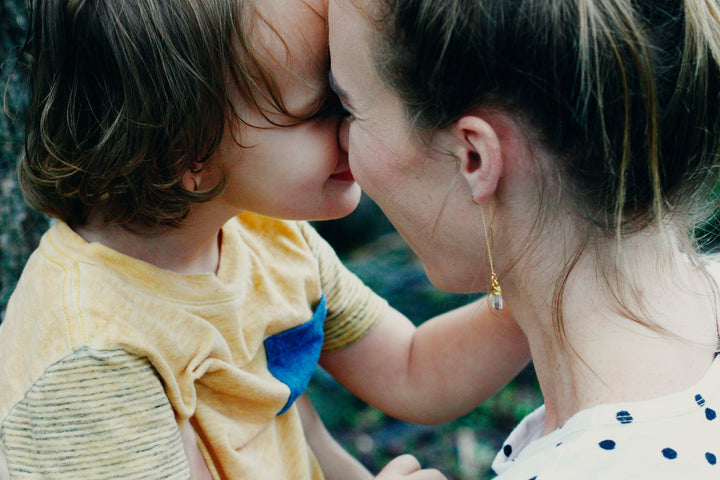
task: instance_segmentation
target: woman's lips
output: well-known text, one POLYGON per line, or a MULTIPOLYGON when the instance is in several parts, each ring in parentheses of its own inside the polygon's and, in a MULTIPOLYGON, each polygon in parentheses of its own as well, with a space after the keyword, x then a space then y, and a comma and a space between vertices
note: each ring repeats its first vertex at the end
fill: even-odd
POLYGON ((355 180, 353 176, 352 171, 349 169, 330 175, 330 179, 342 181, 347 181, 352 182, 355 180))

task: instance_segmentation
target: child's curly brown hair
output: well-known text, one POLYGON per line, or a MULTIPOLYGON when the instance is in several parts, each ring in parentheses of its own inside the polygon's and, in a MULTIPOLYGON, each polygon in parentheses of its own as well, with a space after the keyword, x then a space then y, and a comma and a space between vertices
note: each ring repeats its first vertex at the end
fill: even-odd
POLYGON ((25 154, 18 166, 20 184, 27 201, 42 212, 72 224, 83 224, 94 209, 102 212, 105 222, 178 225, 194 203, 209 200, 222 190, 222 181, 209 190, 198 192, 186 190, 180 181, 186 170, 201 168, 216 148, 230 119, 239 119, 230 101, 230 90, 237 88, 250 105, 270 102, 273 108, 284 113, 284 106, 269 72, 258 60, 262 52, 248 40, 260 18, 250 2, 239 0, 34 0, 32 7, 30 29, 23 51, 32 81, 32 100, 27 114, 25 154))

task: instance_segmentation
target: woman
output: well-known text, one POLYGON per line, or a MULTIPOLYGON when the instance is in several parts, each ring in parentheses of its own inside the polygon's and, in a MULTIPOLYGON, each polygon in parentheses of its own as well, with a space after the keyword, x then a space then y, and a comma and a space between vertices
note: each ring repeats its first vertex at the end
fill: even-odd
POLYGON ((495 308, 510 308, 527 336, 546 405, 527 417, 510 436, 492 466, 503 480, 586 478, 720 478, 720 365, 714 361, 718 346, 718 291, 691 234, 712 210, 711 199, 720 171, 720 4, 716 1, 538 0, 330 0, 331 82, 350 115, 340 133, 356 180, 381 207, 422 260, 431 281, 441 289, 466 292, 491 291, 495 308))

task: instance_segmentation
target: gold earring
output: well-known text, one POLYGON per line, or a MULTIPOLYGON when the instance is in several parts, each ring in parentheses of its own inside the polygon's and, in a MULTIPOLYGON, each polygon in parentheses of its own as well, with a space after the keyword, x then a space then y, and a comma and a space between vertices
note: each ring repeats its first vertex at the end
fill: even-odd
POLYGON ((484 207, 480 204, 471 196, 472 202, 480 207, 480 209, 487 249, 491 273, 490 294, 490 302, 492 307, 496 310, 502 310, 504 305, 502 295, 502 289, 494 269, 494 265, 492 255, 492 251, 494 248, 493 227, 494 217, 494 213, 491 211, 491 219, 489 227, 489 235, 486 219, 484 207))

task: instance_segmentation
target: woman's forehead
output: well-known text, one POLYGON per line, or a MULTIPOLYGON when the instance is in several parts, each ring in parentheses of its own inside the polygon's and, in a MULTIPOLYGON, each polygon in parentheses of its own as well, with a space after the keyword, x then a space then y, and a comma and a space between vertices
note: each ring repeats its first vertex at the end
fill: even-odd
POLYGON ((356 0, 331 0, 329 11, 329 45, 332 57, 332 78, 336 92, 351 101, 353 107, 363 107, 365 103, 378 98, 379 91, 382 87, 375 71, 375 59, 371 51, 370 38, 373 32, 368 25, 368 18, 358 9, 356 0))

